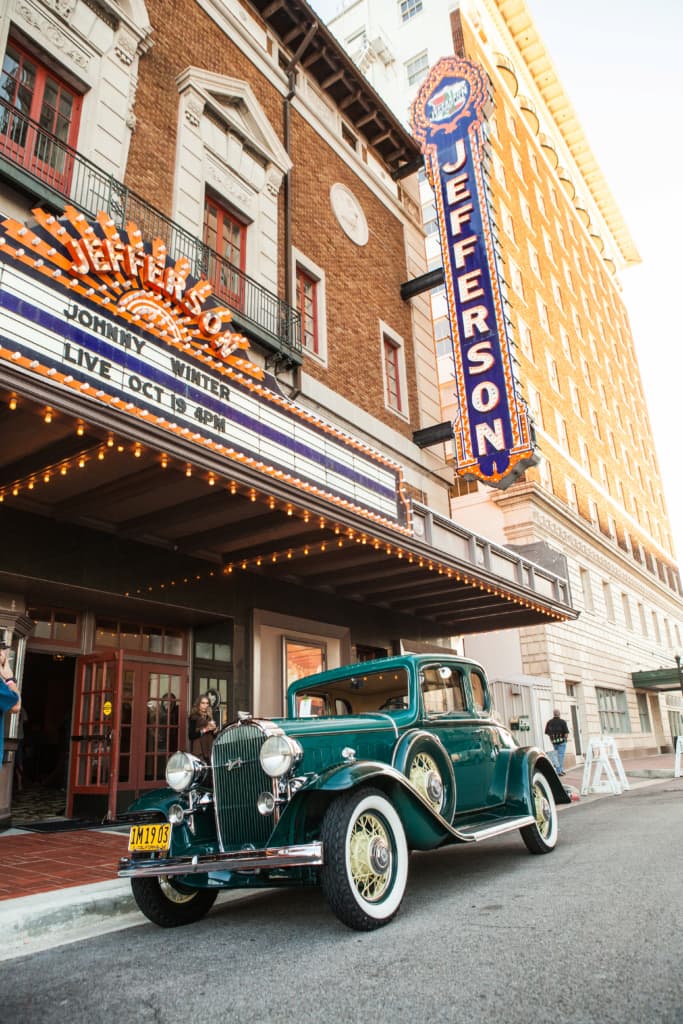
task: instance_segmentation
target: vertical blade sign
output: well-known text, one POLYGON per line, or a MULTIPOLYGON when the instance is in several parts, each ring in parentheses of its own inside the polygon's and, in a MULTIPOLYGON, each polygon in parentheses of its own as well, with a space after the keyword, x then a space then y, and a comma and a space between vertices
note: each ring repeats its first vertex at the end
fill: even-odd
POLYGON ((488 98, 488 79, 481 65, 454 57, 440 60, 431 70, 415 98, 412 109, 412 127, 424 153, 427 176, 434 191, 442 249, 447 300, 453 342, 456 394, 460 414, 455 426, 455 466, 457 474, 504 490, 528 467, 537 462, 533 432, 525 402, 517 394, 494 249, 484 173, 484 142, 482 123, 488 98))

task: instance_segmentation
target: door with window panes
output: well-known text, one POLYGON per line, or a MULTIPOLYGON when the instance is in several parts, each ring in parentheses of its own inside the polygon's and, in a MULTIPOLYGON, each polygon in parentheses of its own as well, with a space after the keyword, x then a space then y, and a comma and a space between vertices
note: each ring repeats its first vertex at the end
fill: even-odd
POLYGON ((227 305, 239 311, 244 311, 244 273, 246 254, 246 225, 212 197, 207 197, 205 202, 204 241, 211 251, 208 256, 209 263, 208 276, 216 296, 227 305))
POLYGON ((164 784, 166 764, 171 753, 187 747, 187 635, 185 631, 173 628, 120 621, 98 617, 96 621, 95 644, 101 651, 111 647, 120 661, 119 695, 119 710, 116 721, 118 748, 116 754, 116 786, 119 811, 141 792, 164 784))
POLYGON ((229 621, 195 628, 193 649, 194 655, 192 697, 193 704, 200 695, 208 694, 214 719, 219 729, 229 722, 235 720, 237 711, 234 704, 232 657, 233 647, 233 624, 229 621))

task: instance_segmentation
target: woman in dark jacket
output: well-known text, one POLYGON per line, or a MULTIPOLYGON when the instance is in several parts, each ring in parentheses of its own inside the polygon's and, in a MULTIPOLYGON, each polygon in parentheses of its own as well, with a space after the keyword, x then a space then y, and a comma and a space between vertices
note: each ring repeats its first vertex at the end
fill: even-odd
POLYGON ((188 729, 191 752, 206 761, 210 761, 214 738, 217 731, 217 727, 213 719, 209 697, 205 694, 199 696, 191 708, 189 718, 188 729))

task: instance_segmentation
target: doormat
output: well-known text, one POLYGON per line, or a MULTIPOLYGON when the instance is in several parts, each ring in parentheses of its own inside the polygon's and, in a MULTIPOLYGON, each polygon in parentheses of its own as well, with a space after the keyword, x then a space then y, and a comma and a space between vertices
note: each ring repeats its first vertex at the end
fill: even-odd
POLYGON ((101 829, 109 827, 99 820, 77 819, 49 819, 44 821, 24 822, 14 822, 13 827, 27 831, 41 833, 50 833, 92 829, 101 829))

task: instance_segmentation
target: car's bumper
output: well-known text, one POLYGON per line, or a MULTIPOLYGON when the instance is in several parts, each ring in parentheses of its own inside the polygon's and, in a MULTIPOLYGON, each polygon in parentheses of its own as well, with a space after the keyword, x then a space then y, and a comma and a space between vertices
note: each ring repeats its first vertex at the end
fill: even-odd
POLYGON ((117 876, 126 878, 141 877, 151 877, 219 872, 238 872, 269 871, 278 869, 298 867, 314 867, 323 865, 323 843, 317 842, 303 845, 271 848, 254 851, 241 851, 230 853, 220 853, 188 857, 134 858, 121 858, 117 876))

